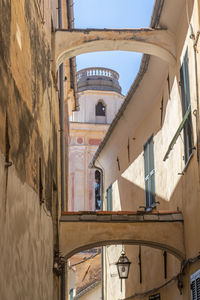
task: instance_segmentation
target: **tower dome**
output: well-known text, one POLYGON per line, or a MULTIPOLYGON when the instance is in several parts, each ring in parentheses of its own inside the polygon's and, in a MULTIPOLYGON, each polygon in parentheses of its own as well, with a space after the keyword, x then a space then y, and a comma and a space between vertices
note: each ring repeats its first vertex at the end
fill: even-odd
POLYGON ((119 78, 119 74, 115 71, 107 68, 93 67, 92 68, 88 68, 80 70, 77 74, 77 86, 78 92, 81 92, 86 90, 111 91, 118 92, 116 93, 121 93, 121 88, 118 81, 119 78))

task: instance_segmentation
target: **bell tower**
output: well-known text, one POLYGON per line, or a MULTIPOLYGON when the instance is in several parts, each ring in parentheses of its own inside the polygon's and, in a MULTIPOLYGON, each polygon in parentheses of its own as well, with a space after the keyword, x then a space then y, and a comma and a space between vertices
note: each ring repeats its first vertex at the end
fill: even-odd
POLYGON ((118 81, 119 77, 118 73, 110 69, 104 68, 87 68, 77 72, 77 81, 78 93, 79 109, 73 113, 72 120, 70 124, 69 163, 69 210, 72 211, 85 210, 92 211, 101 209, 100 196, 100 175, 98 170, 87 168, 90 162, 99 145, 104 137, 111 123, 119 109, 125 97, 121 93, 121 88, 118 81))

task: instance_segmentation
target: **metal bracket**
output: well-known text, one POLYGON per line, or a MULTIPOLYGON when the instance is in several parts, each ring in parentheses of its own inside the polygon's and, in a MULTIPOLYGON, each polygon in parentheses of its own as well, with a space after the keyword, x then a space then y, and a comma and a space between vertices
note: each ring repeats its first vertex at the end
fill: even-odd
POLYGON ((5 167, 7 168, 11 166, 12 166, 13 163, 10 161, 9 162, 5 162, 5 167))

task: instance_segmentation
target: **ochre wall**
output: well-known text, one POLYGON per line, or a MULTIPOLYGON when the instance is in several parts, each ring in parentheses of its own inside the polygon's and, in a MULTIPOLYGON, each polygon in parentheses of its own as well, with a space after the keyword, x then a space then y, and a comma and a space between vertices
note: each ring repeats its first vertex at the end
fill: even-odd
POLYGON ((59 110, 57 93, 51 70, 52 51, 51 46, 51 13, 55 16, 56 10, 52 6, 52 1, 45 1, 44 14, 41 0, 41 11, 39 7, 39 1, 20 0, 16 1, 2 0, 0 4, 0 145, 0 219, 1 233, 0 246, 1 252, 0 263, 1 267, 0 284, 0 298, 5 300, 10 299, 16 300, 57 299, 58 295, 58 282, 57 277, 53 282, 53 248, 58 246, 58 238, 57 217, 59 209, 58 200, 60 179, 58 175, 59 157, 59 110), (12 162, 12 166, 6 167, 4 162, 12 162), (40 204, 41 199, 44 203, 40 204))
POLYGON ((0 248, 1 254, 0 261, 1 265, 0 282, 0 298, 17 300, 28 299, 32 300, 41 299, 58 299, 53 296, 53 275, 52 268, 53 246, 53 229, 51 217, 47 217, 47 212, 39 206, 38 193, 31 188, 28 184, 21 181, 14 166, 10 167, 8 173, 4 166, 5 162, 4 156, 1 153, 0 158, 0 208, 0 221, 1 233, 0 248))

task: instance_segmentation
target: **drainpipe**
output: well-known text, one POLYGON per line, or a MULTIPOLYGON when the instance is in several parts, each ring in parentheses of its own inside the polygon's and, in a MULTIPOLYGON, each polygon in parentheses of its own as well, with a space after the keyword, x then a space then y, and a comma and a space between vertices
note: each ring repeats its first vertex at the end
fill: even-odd
POLYGON ((64 67, 62 63, 59 68, 59 96, 60 104, 59 102, 60 108, 60 151, 61 161, 60 159, 61 165, 61 211, 65 211, 65 183, 66 185, 65 178, 65 145, 64 118, 65 117, 64 114, 64 67))
MULTIPOLYGON (((64 125, 64 67, 62 63, 59 67, 59 103, 60 123, 60 148, 61 178, 61 211, 65 211, 65 146, 64 125)), ((66 275, 65 270, 66 266, 65 265, 62 269, 61 280, 61 300, 65 300, 66 288, 66 275)), ((62 26, 62 0, 58 0, 58 26, 61 30, 62 26)))
MULTIPOLYGON (((61 168, 61 211, 65 211, 65 145, 64 126, 64 84, 63 80, 64 80, 63 76, 64 72, 64 67, 62 63, 59 68, 59 98, 60 104, 59 102, 60 114, 60 152, 61 160, 60 158, 61 168)), ((61 278, 61 300, 65 300, 66 278, 65 268, 63 268, 61 278)))
MULTIPOLYGON (((60 158, 61 164, 61 211, 65 211, 65 144, 64 125, 64 77, 64 67, 62 63, 59 68, 59 98, 60 104, 59 102, 60 108, 60 152, 61 160, 60 158)), ((58 0, 58 24, 59 28, 62 28, 62 0, 58 0)))
POLYGON ((62 27, 62 0, 58 0, 58 26, 60 30, 62 27))
POLYGON ((101 293, 102 297, 101 299, 104 300, 104 250, 102 246, 101 249, 101 291, 102 289, 101 293))

